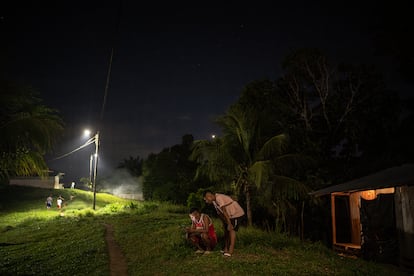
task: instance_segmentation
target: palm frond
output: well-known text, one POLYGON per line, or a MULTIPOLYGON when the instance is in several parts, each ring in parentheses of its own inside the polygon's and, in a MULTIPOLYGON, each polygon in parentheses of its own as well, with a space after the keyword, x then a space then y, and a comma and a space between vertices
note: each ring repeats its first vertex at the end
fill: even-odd
POLYGON ((281 175, 297 175, 296 171, 297 172, 301 172, 306 171, 306 169, 311 167, 315 165, 315 161, 311 157, 300 154, 294 153, 289 153, 278 156, 275 156, 273 159, 275 169, 275 173, 281 175))
POLYGON ((259 151, 257 155, 257 159, 262 160, 271 159, 276 156, 282 155, 286 148, 287 140, 287 135, 285 134, 280 134, 274 136, 267 140, 259 151))
POLYGON ((293 178, 285 176, 279 175, 275 175, 272 177, 273 195, 276 198, 282 198, 294 200, 298 200, 301 198, 307 198, 308 194, 311 190, 303 183, 293 178))
POLYGON ((252 145, 257 131, 256 116, 252 112, 248 112, 248 110, 243 110, 239 105, 233 105, 228 111, 225 115, 219 118, 218 123, 222 126, 224 134, 225 134, 226 140, 235 141, 243 150, 244 155, 244 159, 251 163, 253 159, 252 154, 252 145))
POLYGON ((233 177, 238 163, 237 163, 227 151, 221 140, 217 139, 213 141, 203 140, 195 141, 193 146, 191 155, 190 156, 190 160, 196 161, 199 165, 196 172, 196 179, 202 175, 207 177, 213 181, 221 181, 227 180, 233 177))
POLYGON ((261 187, 263 183, 267 182, 269 178, 272 174, 273 173, 272 166, 273 168, 271 161, 267 160, 268 161, 256 161, 249 169, 249 173, 251 181, 258 187, 260 188, 261 187))
POLYGON ((35 96, 33 90, 29 87, 20 86, 5 82, 0 82, 0 130, 2 134, 0 138, 0 149, 3 153, 1 157, 2 169, 2 174, 31 175, 44 173, 46 166, 43 156, 46 152, 50 151, 63 130, 63 122, 56 110, 47 107, 43 105, 41 100, 35 96))

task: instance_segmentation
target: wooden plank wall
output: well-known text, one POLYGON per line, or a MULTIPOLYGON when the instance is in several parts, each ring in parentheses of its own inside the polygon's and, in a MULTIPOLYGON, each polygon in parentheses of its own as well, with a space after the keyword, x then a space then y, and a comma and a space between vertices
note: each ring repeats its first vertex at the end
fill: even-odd
POLYGON ((355 192, 350 194, 349 200, 350 206, 351 226, 352 244, 360 245, 361 243, 361 233, 360 212, 360 192, 355 192))
POLYGON ((414 186, 402 186, 397 188, 396 187, 395 198, 395 203, 396 225, 398 234, 398 238, 400 254, 400 265, 409 269, 414 272, 414 186))

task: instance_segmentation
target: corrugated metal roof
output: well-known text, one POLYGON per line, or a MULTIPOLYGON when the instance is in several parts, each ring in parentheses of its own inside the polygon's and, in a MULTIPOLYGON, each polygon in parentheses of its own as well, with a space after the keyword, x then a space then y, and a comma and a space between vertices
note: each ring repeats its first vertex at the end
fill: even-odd
POLYGON ((390 168, 389 168, 367 176, 347 182, 322 189, 309 193, 315 196, 321 196, 333 193, 334 192, 348 192, 364 190, 377 189, 384 188, 407 185, 414 185, 414 164, 406 164, 390 168))

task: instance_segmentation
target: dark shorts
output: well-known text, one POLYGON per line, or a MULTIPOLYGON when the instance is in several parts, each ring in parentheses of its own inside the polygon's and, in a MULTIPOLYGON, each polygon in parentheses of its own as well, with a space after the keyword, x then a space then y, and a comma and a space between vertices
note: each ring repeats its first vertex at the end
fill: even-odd
MULTIPOLYGON (((243 215, 242 217, 232 218, 231 217, 230 221, 232 225, 234 230, 237 231, 238 231, 240 223, 243 221, 244 217, 243 215)), ((224 228, 227 229, 227 223, 224 223, 224 228)))

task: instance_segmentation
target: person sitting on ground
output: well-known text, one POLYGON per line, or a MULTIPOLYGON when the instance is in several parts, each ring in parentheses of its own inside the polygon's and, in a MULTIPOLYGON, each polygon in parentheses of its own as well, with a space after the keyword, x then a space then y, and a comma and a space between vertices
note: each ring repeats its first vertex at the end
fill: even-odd
POLYGON ((198 208, 191 208, 189 216, 190 216, 192 223, 191 227, 186 228, 187 238, 197 249, 196 253, 203 254, 209 254, 214 248, 217 243, 217 237, 212 220, 208 215, 200 212, 198 208))

